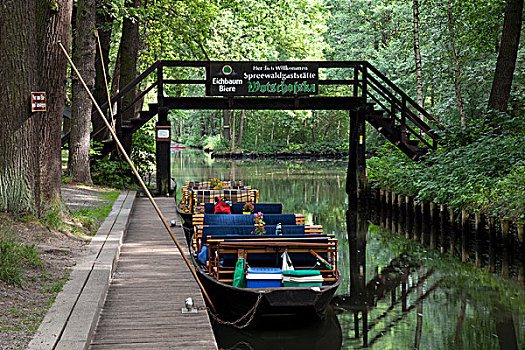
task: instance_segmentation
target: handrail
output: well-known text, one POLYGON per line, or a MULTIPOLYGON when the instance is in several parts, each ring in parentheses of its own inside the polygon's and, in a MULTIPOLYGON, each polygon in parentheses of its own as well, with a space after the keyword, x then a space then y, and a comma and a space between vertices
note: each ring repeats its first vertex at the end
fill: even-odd
MULTIPOLYGON (((353 97, 361 97, 366 104, 366 98, 370 98, 388 113, 396 125, 402 125, 408 136, 413 136, 423 142, 424 145, 436 148, 439 137, 429 123, 439 129, 444 130, 443 125, 432 116, 368 61, 304 61, 304 63, 316 63, 318 68, 335 68, 350 69, 348 79, 329 79, 319 80, 319 85, 344 85, 353 86, 353 97), (425 138, 425 134, 431 139, 430 144, 425 138), (417 127, 419 131, 413 129, 417 127)), ((158 60, 129 83, 107 102, 100 107, 105 113, 109 105, 122 100, 122 97, 131 91, 153 73, 157 71, 154 81, 151 85, 137 96, 135 96, 133 101, 122 108, 116 115, 119 116, 134 105, 138 100, 157 86, 158 103, 162 105, 164 97, 163 84, 204 84, 209 83, 207 73, 205 79, 163 79, 163 67, 204 67, 208 72, 213 61, 194 61, 158 60)), ((68 141, 69 133, 62 138, 62 146, 68 141)), ((93 130, 92 137, 100 130, 93 130)))
POLYGON ((404 98, 405 98, 407 102, 411 105, 420 113, 433 122, 442 130, 444 130, 444 128, 439 121, 438 121, 433 117, 424 109, 417 103, 405 93, 395 84, 378 70, 368 62, 366 62, 366 66, 370 69, 382 80, 391 88, 404 98))
MULTIPOLYGON (((147 69, 131 82, 127 85, 121 90, 115 96, 110 99, 111 103, 115 102, 134 87, 137 85, 159 67, 163 61, 157 61, 151 66, 147 69)), ((108 108, 108 102, 106 102, 100 106, 101 110, 104 111, 108 108)), ((92 114, 96 114, 96 111, 92 113, 92 114)))

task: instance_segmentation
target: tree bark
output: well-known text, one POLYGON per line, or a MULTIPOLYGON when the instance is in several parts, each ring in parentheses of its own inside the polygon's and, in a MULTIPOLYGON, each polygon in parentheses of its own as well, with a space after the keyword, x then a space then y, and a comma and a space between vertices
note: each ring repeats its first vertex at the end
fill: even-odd
POLYGON ((451 46, 452 55, 454 63, 454 82, 456 98, 460 114, 460 119, 461 127, 464 128, 466 127, 466 117, 463 103, 462 98, 460 82, 460 73, 459 56, 456 49, 455 42, 455 38, 453 24, 453 15, 452 11, 453 7, 452 0, 448 0, 448 20, 449 34, 451 46))
POLYGON ((230 128, 230 110, 224 110, 223 113, 223 138, 228 141, 230 141, 231 137, 230 128))
POLYGON ((414 34, 414 48, 416 71, 416 87, 417 101, 420 106, 423 107, 423 92, 422 69, 422 63, 420 51, 419 32, 419 0, 413 0, 413 12, 414 34))
POLYGON ((507 0, 507 4, 505 9, 502 36, 494 77, 488 104, 489 110, 505 111, 507 110, 516 62, 521 30, 523 13, 523 0, 507 0))
POLYGON ((61 200, 61 176, 62 172, 61 155, 61 128, 66 96, 65 86, 67 61, 57 43, 61 42, 65 47, 69 47, 70 37, 69 27, 71 22, 72 0, 55 1, 56 9, 47 2, 36 1, 40 7, 41 20, 37 20, 37 30, 42 34, 37 39, 42 45, 37 49, 42 53, 41 60, 35 70, 40 71, 40 87, 47 92, 48 106, 47 112, 43 113, 41 120, 40 162, 41 206, 45 210, 55 207, 61 200))
POLYGON ((231 130, 230 135, 231 133, 231 143, 230 148, 231 152, 233 152, 235 151, 235 147, 236 129, 235 131, 236 123, 236 111, 234 110, 232 114, 231 130))
POLYGON ((237 143, 237 147, 239 147, 240 149, 241 146, 243 134, 243 127, 245 115, 245 110, 242 110, 241 112, 241 116, 239 128, 239 134, 237 143))
MULTIPOLYGON (((111 82, 110 95, 114 97, 117 93, 118 94, 120 82, 120 65, 121 59, 120 61, 121 53, 121 48, 119 45, 119 49, 117 53, 117 56, 114 68, 112 75, 111 82)), ((112 110, 114 114, 112 117, 112 121, 113 119, 115 114, 121 111, 117 111, 117 102, 113 103, 112 110)))
POLYGON ((2 5, 0 9, 1 32, 0 37, 0 84, 2 91, 8 92, 0 101, 0 211, 5 211, 16 214, 28 212, 37 215, 40 202, 39 154, 38 145, 41 112, 31 114, 28 105, 30 92, 40 90, 37 82, 38 72, 34 69, 38 63, 38 52, 34 48, 36 33, 36 25, 30 25, 36 22, 35 1, 11 1, 10 4, 2 5), (21 22, 29 25, 20 26, 21 22))
POLYGON ((272 126, 271 133, 270 144, 274 145, 273 144, 274 137, 275 125, 275 121, 272 121, 272 126))
POLYGON ((34 0, 20 1, 3 0, 0 9, 1 32, 0 37, 0 82, 2 90, 7 92, 0 102, 0 210, 15 214, 27 213, 37 215, 57 205, 60 199, 61 167, 61 155, 60 142, 62 118, 65 104, 65 94, 64 83, 66 75, 66 61, 59 47, 56 43, 60 40, 67 48, 69 44, 69 27, 71 23, 72 0, 65 0, 50 4, 34 0), (47 99, 47 112, 30 113, 29 105, 30 91, 45 91, 47 99))
POLYGON ((57 43, 61 42, 65 47, 69 47, 69 27, 71 23, 71 13, 73 6, 73 0, 56 1, 57 10, 49 6, 49 2, 43 2, 42 17, 43 26, 39 27, 37 22, 37 30, 41 27, 43 35, 41 39, 42 46, 40 50, 43 54, 41 62, 35 69, 41 71, 40 79, 40 86, 46 91, 49 102, 47 112, 42 115, 42 119, 40 151, 40 168, 41 202, 44 210, 49 209, 61 200, 60 188, 62 180, 62 156, 60 136, 66 98, 66 91, 65 86, 67 61, 57 43))
MULTIPOLYGON (((92 103, 87 93, 76 76, 72 76, 72 111, 71 128, 69 146, 69 169, 73 178, 73 181, 83 183, 92 184, 89 159, 90 147, 90 134, 92 103)), ((89 89, 93 89, 95 77, 95 67, 96 43, 94 34, 95 22, 95 0, 78 0, 77 4, 76 19, 77 31, 74 35, 73 40, 73 50, 72 59, 89 89)))
POLYGON ((257 150, 258 145, 259 131, 260 122, 259 118, 259 114, 257 114, 256 121, 255 139, 254 145, 254 149, 257 150))
MULTIPOLYGON (((113 22, 113 17, 102 9, 101 3, 97 3, 97 11, 95 19, 96 25, 98 32, 103 59, 103 62, 101 62, 100 52, 98 52, 98 42, 97 45, 97 53, 95 57, 95 83, 93 91, 93 95, 98 104, 101 105, 108 101, 106 86, 106 80, 108 78, 109 54, 111 43, 112 28, 113 22), (104 69, 106 73, 106 79, 104 77, 104 69)), ((102 129, 102 130, 92 137, 94 141, 101 142, 109 137, 109 132, 105 126, 105 124, 98 113, 92 113, 91 119, 93 132, 102 129)))
MULTIPOLYGON (((136 78, 136 67, 138 55, 139 43, 139 21, 138 16, 134 18, 124 18, 122 30, 122 35, 120 45, 121 54, 120 61, 120 82, 119 80, 120 89, 124 88, 136 78)), ((135 109, 132 107, 128 108, 136 97, 135 90, 133 87, 122 99, 122 106, 123 110, 127 108, 125 112, 121 114, 122 121, 128 121, 134 117, 135 109)), ((121 142, 127 152, 131 151, 132 137, 132 133, 124 133, 122 136, 121 142)), ((140 5, 140 0, 127 0, 124 5, 129 9, 137 9, 140 5)))
POLYGON ((214 113, 210 115, 210 121, 209 119, 210 125, 210 135, 215 135, 215 119, 217 116, 217 112, 215 111, 214 113))

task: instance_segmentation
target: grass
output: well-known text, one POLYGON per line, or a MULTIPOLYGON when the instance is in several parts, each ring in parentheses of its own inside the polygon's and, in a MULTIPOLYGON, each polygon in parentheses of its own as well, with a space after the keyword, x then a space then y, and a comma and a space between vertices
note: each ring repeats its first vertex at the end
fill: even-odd
POLYGON ((87 240, 94 234, 103 220, 107 217, 111 210, 114 202, 119 195, 120 191, 111 190, 99 196, 100 201, 100 206, 74 210, 69 213, 62 205, 57 205, 51 210, 47 212, 45 216, 41 220, 41 222, 46 228, 66 233, 71 233, 82 239, 87 240))
POLYGON ((109 214, 111 210, 113 204, 119 195, 119 191, 113 191, 102 194, 99 199, 107 201, 109 202, 107 204, 99 207, 90 208, 86 209, 81 209, 72 211, 73 217, 85 227, 93 227, 99 222, 103 221, 109 214))
POLYGON ((22 287, 25 280, 24 274, 27 267, 36 268, 42 268, 43 264, 38 251, 34 245, 21 244, 16 242, 11 232, 3 228, 0 234, 0 280, 12 285, 22 287))

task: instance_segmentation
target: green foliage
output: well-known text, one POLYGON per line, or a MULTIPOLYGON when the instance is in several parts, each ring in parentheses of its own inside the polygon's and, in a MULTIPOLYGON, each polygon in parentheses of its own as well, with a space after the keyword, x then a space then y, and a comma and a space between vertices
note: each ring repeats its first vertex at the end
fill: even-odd
POLYGON ((92 163, 91 173, 93 182, 95 184, 113 188, 123 188, 123 183, 127 186, 133 182, 131 169, 128 164, 117 160, 111 160, 109 156, 105 158, 92 163))
MULTIPOLYGON (((142 179, 150 179, 154 170, 154 166, 156 162, 155 153, 155 121, 152 120, 147 123, 133 135, 132 149, 131 154, 131 159, 134 165, 142 179)), ((138 184, 138 182, 133 175, 134 183, 138 184)))
POLYGON ((38 268, 42 267, 42 261, 34 245, 24 245, 17 242, 9 232, 4 230, 0 234, 0 280, 12 285, 22 287, 24 283, 24 273, 26 267, 31 267, 38 268))
POLYGON ((57 207, 54 208, 46 212, 44 217, 41 220, 42 224, 48 228, 51 229, 55 230, 59 230, 63 225, 63 216, 61 210, 57 207))
MULTIPOLYGON (((115 160, 111 154, 100 160, 91 161, 91 172, 93 183, 107 187, 118 188, 133 186, 138 186, 138 181, 134 175, 131 168, 122 156, 118 160, 118 153, 115 160)), ((155 156, 154 119, 147 123, 133 135, 132 149, 130 157, 134 165, 142 179, 150 179, 154 170, 155 156)))
POLYGON ((464 129, 452 127, 442 134, 442 147, 428 156, 426 160, 416 164, 399 152, 384 148, 378 155, 369 160, 369 176, 380 185, 407 195, 416 195, 418 200, 449 204, 455 207, 473 211, 480 211, 521 220, 525 218, 524 198, 525 194, 524 168, 525 164, 525 136, 522 119, 500 115, 504 120, 500 121, 496 130, 482 119, 471 127, 464 129))

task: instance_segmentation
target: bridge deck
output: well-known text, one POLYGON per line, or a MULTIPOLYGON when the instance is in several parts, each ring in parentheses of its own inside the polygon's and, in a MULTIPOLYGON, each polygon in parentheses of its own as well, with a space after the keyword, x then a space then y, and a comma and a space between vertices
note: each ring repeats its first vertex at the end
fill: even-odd
MULTIPOLYGON (((217 349, 209 318, 206 312, 200 310, 198 314, 182 314, 181 310, 187 297, 192 297, 197 307, 204 305, 204 300, 196 283, 178 251, 147 198, 137 198, 124 243, 121 249, 119 262, 109 288, 106 300, 90 346, 91 350, 108 349, 217 349)), ((156 201, 166 218, 176 218, 174 202, 172 198, 160 198, 156 201)), ((178 225, 174 229, 174 233, 182 246, 186 248, 183 231, 177 218, 178 225)))

